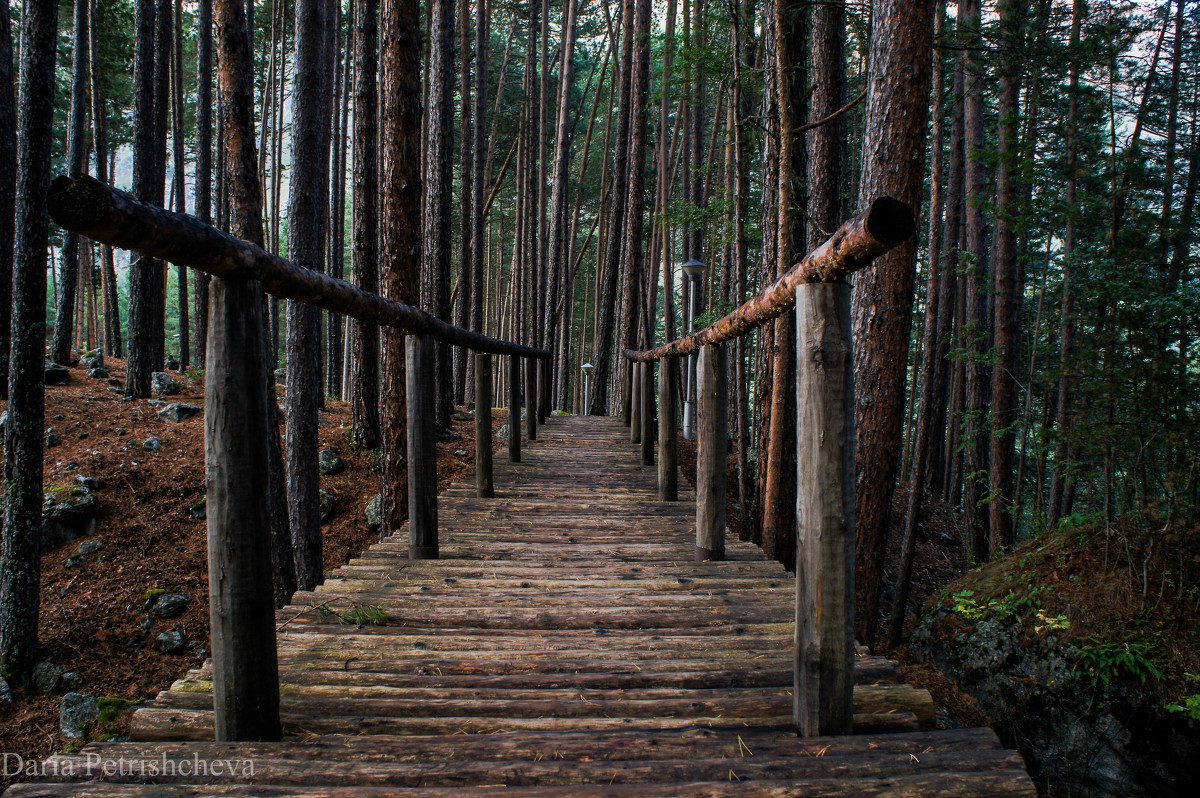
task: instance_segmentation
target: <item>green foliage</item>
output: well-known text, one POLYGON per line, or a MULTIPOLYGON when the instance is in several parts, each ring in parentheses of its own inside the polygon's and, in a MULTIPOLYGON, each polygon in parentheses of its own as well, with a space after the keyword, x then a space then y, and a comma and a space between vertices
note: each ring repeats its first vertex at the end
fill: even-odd
POLYGON ((1177 702, 1169 702, 1164 705, 1164 708, 1171 712, 1184 715, 1190 719, 1196 720, 1200 720, 1200 694, 1193 694, 1183 698, 1177 702))
POLYGON ((1135 679, 1144 684, 1149 679, 1162 680, 1164 676, 1155 644, 1149 641, 1128 639, 1120 640, 1108 640, 1094 634, 1085 640, 1078 648, 1074 670, 1077 675, 1088 678, 1095 683, 1107 686, 1113 679, 1124 678, 1135 679))

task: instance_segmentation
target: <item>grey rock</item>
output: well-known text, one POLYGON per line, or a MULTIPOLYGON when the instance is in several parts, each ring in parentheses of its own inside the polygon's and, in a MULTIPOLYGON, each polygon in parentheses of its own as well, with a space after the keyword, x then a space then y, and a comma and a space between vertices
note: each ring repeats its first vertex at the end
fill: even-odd
POLYGON ((155 640, 155 648, 164 654, 171 655, 175 655, 183 653, 186 649, 186 641, 182 632, 176 630, 174 631, 160 633, 155 640))
POLYGON ((60 688, 66 691, 74 691, 83 685, 84 681, 82 676, 74 672, 64 672, 61 677, 60 682, 60 688))
POLYGON ((504 424, 497 432, 497 439, 501 441, 506 441, 509 439, 510 429, 508 424, 504 424))
POLYGON ((146 403, 152 407, 159 408, 168 406, 171 402, 167 400, 157 399, 148 399, 146 403))
POLYGON ((7 681, 2 677, 0 677, 0 703, 12 703, 13 698, 12 697, 11 689, 7 681))
POLYGON ((439 442, 455 442, 463 440, 464 436, 453 429, 436 425, 436 437, 439 442))
POLYGON ((455 451, 455 455, 462 457, 463 456, 465 456, 469 453, 465 450, 461 449, 455 451))
POLYGON ((197 406, 183 403, 172 403, 158 411, 157 415, 162 420, 171 423, 178 423, 202 413, 202 408, 197 406))
POLYGON ((80 474, 75 476, 75 481, 89 492, 98 490, 102 488, 102 482, 98 479, 80 474))
POLYGON ((59 687, 63 672, 62 668, 48 661, 44 661, 37 664, 32 672, 31 683, 36 692, 43 695, 55 692, 59 687))
POLYGON ((470 420, 474 418, 474 411, 466 412, 460 411, 456 411, 452 417, 456 420, 470 420))
POLYGON ((95 496, 80 489, 80 493, 60 489, 46 493, 43 508, 43 518, 60 522, 69 525, 80 526, 90 519, 95 517, 98 510, 98 501, 95 496))
POLYGON ((161 442, 156 437, 152 436, 143 441, 143 449, 150 452, 157 452, 161 450, 162 446, 161 442))
POLYGON ((380 533, 382 526, 382 497, 381 494, 369 501, 364 512, 367 524, 369 530, 375 533, 380 533))
POLYGON ((97 701, 93 696, 76 692, 70 692, 63 696, 60 711, 60 730, 63 736, 69 739, 83 739, 85 735, 84 727, 96 721, 100 715, 99 707, 97 701))
POLYGON ((158 596, 151 608, 154 614, 163 619, 175 619, 184 613, 190 604, 190 598, 184 594, 178 593, 166 593, 158 596))
POLYGON ((99 367, 89 369, 88 374, 89 378, 100 379, 106 379, 109 377, 109 373, 105 368, 99 367))
POLYGON ((103 353, 98 350, 90 350, 83 353, 80 359, 81 366, 88 369, 102 368, 104 365, 103 353))
POLYGON ((61 445, 62 441, 61 436, 55 433, 51 432, 46 435, 45 444, 46 448, 52 448, 61 445))
POLYGON ((67 567, 73 569, 77 569, 83 566, 85 559, 84 555, 78 554, 69 557, 66 563, 67 567))
POLYGON ((59 364, 47 361, 45 365, 44 374, 46 385, 65 385, 69 381, 70 373, 68 368, 59 364))
POLYGON ((127 642, 126 646, 126 650, 131 653, 139 651, 145 648, 146 643, 148 636, 148 632, 142 631, 131 636, 127 642))
POLYGON ((84 541, 79 545, 78 554, 86 556, 97 552, 103 549, 105 545, 101 539, 91 538, 84 541))
POLYGON ((335 501, 332 495, 323 490, 319 491, 320 511, 320 523, 324 524, 328 522, 333 514, 335 506, 335 501))
POLYGON ((335 450, 331 449, 322 449, 319 454, 319 469, 321 474, 327 476, 333 476, 342 473, 346 467, 344 463, 335 450))

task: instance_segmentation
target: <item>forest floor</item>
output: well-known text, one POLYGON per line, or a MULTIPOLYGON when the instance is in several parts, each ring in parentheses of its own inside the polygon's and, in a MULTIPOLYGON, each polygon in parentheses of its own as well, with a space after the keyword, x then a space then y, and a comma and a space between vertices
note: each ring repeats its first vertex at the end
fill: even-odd
MULTIPOLYGON (((99 480, 96 540, 104 542, 101 550, 73 560, 85 538, 69 541, 42 557, 40 659, 84 678, 79 692, 136 703, 152 697, 206 659, 209 645, 206 522, 190 512, 204 497, 204 427, 202 414, 175 424, 160 420, 150 400, 126 400, 103 379, 89 378, 84 368, 72 367, 67 385, 46 386, 46 425, 62 442, 45 450, 45 491, 78 486, 77 476, 99 480), (143 606, 147 591, 183 593, 192 600, 184 613, 173 620, 158 620, 142 647, 128 645, 148 616, 143 606), (158 633, 179 630, 188 643, 184 654, 163 655, 153 646, 158 633), (152 452, 143 447, 149 437, 157 438, 162 448, 152 452)), ((378 539, 365 525, 364 506, 379 493, 376 452, 361 451, 349 443, 350 404, 329 400, 320 414, 320 447, 335 450, 347 468, 336 476, 321 476, 321 488, 334 498, 333 514, 322 527, 326 570, 346 563, 378 539)), ((61 695, 37 695, 31 688, 13 688, 15 702, 0 702, 0 752, 16 753, 28 761, 63 749, 58 727, 61 695)), ((439 490, 474 471, 474 418, 465 415, 453 423, 462 440, 438 444, 439 490)), ((203 372, 170 373, 182 388, 180 394, 153 399, 203 406, 203 372)), ((108 372, 123 381, 125 362, 106 357, 108 372)), ((129 713, 123 713, 107 732, 119 735, 127 728, 129 713)), ((500 429, 508 415, 495 413, 494 429, 500 429)), ((0 790, 12 781, 0 772, 0 790)), ((282 384, 277 388, 281 407, 284 401, 282 384)))

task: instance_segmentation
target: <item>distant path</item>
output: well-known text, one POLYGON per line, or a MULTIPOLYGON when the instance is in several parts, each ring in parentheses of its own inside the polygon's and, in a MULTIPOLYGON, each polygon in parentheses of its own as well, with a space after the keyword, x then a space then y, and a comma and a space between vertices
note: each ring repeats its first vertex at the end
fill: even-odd
POLYGON ((278 613, 284 742, 278 743, 214 743, 208 666, 190 673, 133 716, 132 743, 92 743, 76 755, 50 759, 60 772, 73 765, 75 779, 14 786, 5 796, 343 796, 484 794, 557 796, 1036 795, 1019 754, 1003 749, 989 728, 931 732, 935 710, 927 692, 902 685, 895 662, 861 658, 856 669, 856 736, 797 740, 791 726, 793 579, 751 544, 728 540, 726 562, 694 564, 694 496, 685 492, 678 503, 657 502, 654 468, 640 467, 626 427, 607 417, 552 417, 517 465, 496 457, 496 499, 474 499, 474 484, 456 483, 439 499, 442 560, 409 561, 407 531, 378 544, 278 613), (387 625, 354 626, 318 619, 314 604, 342 614, 383 607, 387 625), (253 759, 253 774, 190 775, 195 756, 203 760, 253 759), (188 764, 189 775, 147 775, 165 759, 188 764), (87 765, 89 757, 113 762, 111 776, 87 765))

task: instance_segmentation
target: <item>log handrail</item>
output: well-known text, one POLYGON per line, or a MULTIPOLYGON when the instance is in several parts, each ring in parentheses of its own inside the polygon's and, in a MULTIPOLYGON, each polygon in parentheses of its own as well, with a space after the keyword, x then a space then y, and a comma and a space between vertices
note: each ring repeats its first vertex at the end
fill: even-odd
POLYGON ((288 299, 378 325, 388 326, 483 353, 511 355, 536 359, 550 359, 551 352, 489 337, 449 324, 420 309, 367 292, 347 282, 294 264, 252 243, 237 238, 191 216, 155 207, 83 173, 72 177, 60 176, 51 183, 47 204, 52 219, 63 228, 105 244, 137 252, 224 279, 247 279, 260 281, 264 291, 282 299, 288 299))
POLYGON ((915 231, 914 213, 908 204, 887 196, 874 199, 865 211, 844 223, 828 240, 808 253, 802 260, 730 314, 697 332, 649 350, 624 350, 625 357, 636 362, 648 362, 664 358, 694 354, 706 345, 717 345, 747 333, 795 307, 797 287, 801 284, 843 282, 848 275, 867 266, 875 259, 911 237, 915 231))

